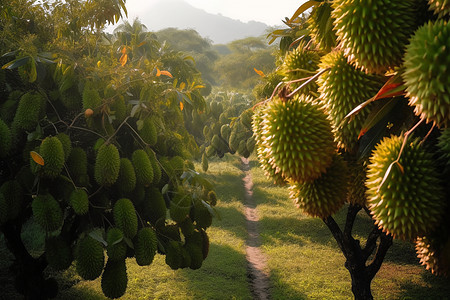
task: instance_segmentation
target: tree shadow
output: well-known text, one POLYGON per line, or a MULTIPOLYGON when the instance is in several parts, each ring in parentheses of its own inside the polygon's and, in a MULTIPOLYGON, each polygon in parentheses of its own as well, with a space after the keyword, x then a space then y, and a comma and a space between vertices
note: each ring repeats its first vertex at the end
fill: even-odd
POLYGON ((415 299, 419 300, 423 299, 432 300, 450 300, 450 278, 440 277, 431 274, 431 272, 424 270, 421 275, 422 280, 424 284, 420 285, 411 282, 401 283, 400 289, 404 291, 400 294, 399 299, 415 299))

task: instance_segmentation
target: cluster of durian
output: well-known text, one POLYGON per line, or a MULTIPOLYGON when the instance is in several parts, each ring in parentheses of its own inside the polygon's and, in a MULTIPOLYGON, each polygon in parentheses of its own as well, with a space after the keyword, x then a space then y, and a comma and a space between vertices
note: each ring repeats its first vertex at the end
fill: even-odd
POLYGON ((448 211, 449 140, 448 133, 450 110, 449 68, 450 54, 448 46, 450 41, 449 4, 445 1, 393 1, 336 0, 319 2, 315 5, 307 22, 310 33, 298 46, 291 46, 279 67, 255 93, 267 100, 254 107, 253 128, 258 159, 266 175, 276 184, 290 184, 290 194, 296 205, 309 215, 324 218, 336 212, 345 202, 368 207, 376 224, 385 232, 397 238, 416 242, 418 255, 422 263, 435 273, 449 273, 449 254, 450 234, 436 234, 443 231, 445 215, 448 211), (396 74, 407 93, 394 99, 397 104, 391 110, 407 116, 402 119, 384 114, 377 118, 376 113, 389 99, 368 104, 348 118, 349 114, 361 104, 377 95, 392 74, 396 74), (303 88, 294 96, 288 95, 298 84, 272 94, 276 84, 269 80, 281 74, 284 82, 301 81, 319 72, 318 78, 303 88), (422 124, 416 137, 405 137, 403 133, 421 119, 443 130, 434 129, 431 142, 425 137, 431 126, 422 124), (377 124, 370 134, 371 141, 361 139, 367 125, 372 128, 377 124), (428 9, 434 13, 423 13, 428 9), (273 89, 265 92, 264 87, 273 89))
POLYGON ((221 158, 227 153, 233 154, 237 152, 240 156, 247 157, 251 154, 255 146, 255 142, 252 136, 251 122, 253 113, 250 107, 250 101, 244 95, 237 93, 234 94, 221 92, 216 95, 211 95, 207 100, 207 110, 200 115, 203 123, 201 132, 199 138, 201 144, 200 151, 202 154, 202 167, 205 172, 208 168, 208 159, 216 155, 221 158))

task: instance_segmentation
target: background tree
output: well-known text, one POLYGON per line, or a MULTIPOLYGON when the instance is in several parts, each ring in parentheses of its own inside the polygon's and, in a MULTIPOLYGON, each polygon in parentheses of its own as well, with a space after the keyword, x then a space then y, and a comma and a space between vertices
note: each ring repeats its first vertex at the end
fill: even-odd
POLYGON ((165 255, 167 264, 172 268, 199 268, 207 255, 209 243, 206 230, 211 224, 215 195, 210 184, 196 173, 190 160, 198 151, 196 142, 183 125, 185 111, 204 108, 205 102, 199 91, 201 82, 198 70, 177 51, 161 45, 139 22, 125 23, 112 36, 103 34, 102 29, 107 22, 116 22, 125 10, 124 1, 11 1, 1 6, 0 36, 3 68, 0 72, 0 140, 0 228, 8 247, 15 259, 11 268, 18 289, 26 298, 43 299, 55 297, 58 289, 56 280, 46 277, 46 269, 63 270, 75 263, 78 274, 87 281, 102 276, 101 285, 105 296, 116 298, 124 294, 127 286, 126 257, 134 257, 139 265, 150 265, 156 252, 165 255), (45 233, 45 249, 37 256, 29 252, 20 238, 25 222, 36 222, 45 233))

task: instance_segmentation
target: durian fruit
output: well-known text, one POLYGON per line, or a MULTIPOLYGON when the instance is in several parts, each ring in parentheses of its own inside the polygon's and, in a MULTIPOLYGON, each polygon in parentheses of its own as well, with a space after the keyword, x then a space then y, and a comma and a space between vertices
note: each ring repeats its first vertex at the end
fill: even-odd
POLYGON ((275 184, 282 185, 286 184, 286 182, 279 172, 277 174, 270 164, 269 161, 270 158, 268 154, 269 150, 264 144, 264 135, 262 134, 263 128, 263 117, 265 113, 265 107, 260 107, 254 112, 252 123, 252 127, 254 134, 256 145, 256 151, 258 158, 259 163, 265 174, 267 178, 271 179, 275 184))
POLYGON ((149 117, 148 117, 143 120, 143 125, 141 130, 139 130, 139 134, 144 141, 146 143, 151 146, 155 145, 157 141, 157 129, 154 122, 153 118, 149 117))
POLYGON ((90 84, 86 84, 84 87, 82 97, 82 102, 83 110, 91 109, 94 111, 102 105, 102 100, 98 91, 90 84))
POLYGON ((263 147, 267 148, 267 152, 268 162, 275 171, 275 173, 280 173, 286 179, 299 183, 313 180, 319 177, 331 163, 334 154, 336 150, 330 122, 321 105, 312 101, 311 97, 302 96, 285 100, 277 97, 270 102, 265 110, 263 118, 263 147))
POLYGON ((404 59, 404 65, 405 69, 402 75, 406 86, 407 95, 410 99, 409 104, 415 108, 415 113, 429 122, 435 122, 438 126, 447 127, 450 125, 450 87, 448 79, 450 76, 450 69, 446 67, 450 62, 450 57, 448 47, 450 40, 450 22, 443 20, 439 20, 435 22, 430 22, 419 28, 411 38, 410 43, 407 47, 404 59))
POLYGON ((347 196, 349 182, 348 181, 349 177, 348 170, 346 163, 339 155, 335 155, 332 163, 320 177, 311 182, 307 182, 300 184, 295 184, 290 187, 290 197, 297 205, 302 210, 309 215, 314 217, 325 218, 337 212, 342 207, 346 200, 347 196))
POLYGON ((45 110, 45 100, 39 93, 30 92, 23 95, 20 99, 14 118, 12 127, 25 131, 30 131, 34 130, 42 114, 45 110))
POLYGON ((3 183, 0 187, 0 224, 12 220, 16 219, 19 215, 21 211, 23 202, 23 190, 20 185, 16 180, 10 180, 3 183))
POLYGON ((120 166, 119 175, 117 180, 116 185, 118 189, 122 194, 126 194, 131 192, 135 189, 136 183, 136 177, 135 170, 132 163, 131 162, 128 158, 121 158, 120 161, 120 166))
POLYGON ((203 172, 207 172, 208 170, 209 165, 208 163, 208 159, 206 153, 203 153, 201 162, 202 166, 202 168, 203 172))
MULTIPOLYGON (((285 81, 290 81, 309 77, 313 76, 316 72, 318 68, 318 64, 320 59, 319 53, 313 50, 306 49, 306 45, 304 43, 300 43, 298 47, 288 52, 285 57, 283 63, 280 70, 285 76, 285 81)), ((304 95, 308 95, 312 92, 315 92, 317 89, 317 85, 315 82, 311 82, 300 90, 299 93, 304 95)), ((291 84, 293 88, 297 88, 307 80, 291 84)))
POLYGON ((348 194, 347 198, 347 202, 353 204, 357 204, 363 207, 367 204, 367 198, 366 194, 367 192, 367 188, 365 184, 366 179, 367 165, 368 164, 367 160, 363 160, 359 161, 349 160, 351 161, 347 161, 350 177, 349 182, 350 182, 348 194))
POLYGON ((165 202, 163 196, 159 190, 155 188, 150 188, 147 192, 145 202, 144 209, 142 210, 143 216, 146 220, 148 220, 153 224, 159 224, 164 223, 166 215, 167 210, 165 202))
POLYGON ((183 174, 184 170, 184 160, 182 157, 178 156, 173 156, 175 157, 170 158, 170 163, 177 177, 181 176, 183 174))
POLYGON ((183 246, 187 251, 190 257, 190 263, 189 268, 193 269, 194 270, 198 269, 202 266, 203 260, 203 254, 201 244, 200 242, 200 245, 192 243, 187 243, 183 246))
POLYGON ((67 160, 67 166, 71 176, 76 179, 78 179, 82 176, 87 174, 87 157, 86 153, 82 148, 78 147, 74 147, 71 152, 70 155, 67 160))
POLYGON ((113 211, 114 222, 119 229, 121 229, 125 236, 129 238, 133 238, 137 233, 138 223, 136 212, 133 203, 129 199, 125 198, 121 198, 114 204, 113 211))
POLYGON ((216 151, 216 149, 211 145, 205 148, 205 152, 203 153, 205 153, 207 157, 213 157, 211 156, 215 155, 216 151))
POLYGON ((246 142, 246 148, 250 154, 253 152, 256 145, 256 140, 254 136, 252 136, 248 138, 246 142))
POLYGON ((83 189, 79 188, 75 188, 77 189, 74 189, 70 196, 69 201, 71 206, 75 212, 75 213, 79 215, 83 215, 87 213, 89 209, 89 201, 87 192, 83 189))
POLYGON ((308 28, 310 31, 311 38, 316 45, 322 50, 329 52, 333 48, 336 46, 336 33, 333 28, 333 24, 334 20, 331 16, 332 9, 331 2, 325 1, 321 2, 312 9, 311 14, 308 19, 308 28))
POLYGON ((390 0, 377 1, 355 0, 335 0, 332 5, 333 9, 332 16, 335 19, 334 24, 334 28, 338 37, 338 44, 343 50, 345 55, 351 63, 369 73, 382 73, 387 70, 401 65, 404 49, 409 37, 413 32, 416 18, 415 13, 415 6, 416 0, 406 0, 402 1, 390 0))
POLYGON ((208 192, 207 197, 209 203, 213 206, 215 206, 217 203, 217 196, 215 192, 211 190, 211 191, 208 192))
POLYGON ((141 266, 149 265, 152 263, 156 253, 157 247, 157 239, 155 231, 149 227, 145 227, 140 229, 136 236, 134 245, 135 249, 135 256, 137 264, 141 266))
POLYGON ((42 167, 42 174, 47 177, 52 178, 59 176, 64 166, 64 161, 65 156, 63 146, 59 139, 56 137, 46 137, 42 142, 40 146, 39 152, 44 160, 44 164, 42 167))
POLYGON ((103 292, 106 297, 114 299, 119 298, 125 294, 127 288, 128 280, 126 264, 125 259, 120 260, 108 260, 105 267, 101 280, 101 287, 103 292))
POLYGON ((150 161, 152 167, 153 173, 153 179, 152 183, 156 185, 160 182, 162 175, 162 173, 160 165, 156 156, 153 150, 149 148, 146 151, 150 161))
POLYGON ((191 236, 189 235, 193 234, 195 227, 194 229, 194 225, 191 219, 192 218, 186 218, 184 221, 179 224, 180 228, 180 229, 182 233, 185 238, 191 236))
POLYGON ((170 215, 171 219, 178 223, 180 223, 186 218, 190 211, 191 207, 192 200, 191 196, 181 191, 180 191, 175 194, 175 195, 171 201, 170 208, 170 215))
POLYGON ((404 138, 397 136, 391 136, 383 139, 376 147, 372 154, 368 168, 366 184, 367 188, 368 204, 376 224, 386 232, 396 237, 407 240, 412 240, 419 236, 423 236, 434 228, 441 220, 444 207, 444 195, 440 180, 434 164, 434 160, 431 154, 421 147, 417 140, 407 141, 398 161, 398 163, 394 163, 399 155, 404 138), (381 186, 383 178, 386 179, 381 186), (389 170, 389 174, 385 173, 389 170))
POLYGON ((83 279, 88 280, 93 280, 100 276, 103 270, 105 257, 104 256, 104 251, 103 247, 101 243, 90 236, 87 235, 78 241, 77 246, 75 253, 76 267, 77 272, 83 279))
POLYGON ((34 220, 45 230, 50 232, 59 229, 62 224, 63 218, 63 213, 58 201, 54 199, 52 195, 48 194, 44 195, 39 195, 35 197, 31 204, 34 220))
POLYGON ((207 227, 211 226, 212 222, 212 216, 211 214, 205 205, 200 201, 198 201, 194 206, 194 214, 193 219, 196 223, 196 225, 200 228, 206 229, 207 227))
POLYGON ((137 184, 148 187, 152 183, 154 175, 151 163, 149 158, 146 152, 142 149, 138 149, 133 152, 132 157, 132 162, 135 169, 136 177, 137 184))
POLYGON ((438 275, 450 275, 450 238, 445 239, 441 239, 434 237, 425 237, 418 238, 415 242, 415 246, 416 252, 421 264, 425 266, 427 270, 430 270, 433 274, 438 275))
POLYGON ((66 161, 70 155, 72 148, 72 144, 70 138, 67 134, 63 133, 60 133, 55 136, 60 140, 60 141, 63 147, 64 153, 64 161, 66 161))
POLYGON ((49 265, 53 270, 58 271, 64 270, 70 267, 72 263, 73 259, 72 250, 69 243, 63 237, 59 236, 52 237, 48 237, 45 241, 45 253, 46 259, 49 265))
POLYGON ((172 269, 175 270, 180 268, 182 264, 182 247, 180 242, 176 241, 169 241, 165 248, 166 248, 166 254, 165 261, 168 266, 172 269))
POLYGON ((123 239, 124 237, 123 232, 118 228, 113 227, 108 229, 106 236, 107 247, 106 247, 108 258, 108 260, 122 260, 126 258, 127 248, 127 246, 123 239))
POLYGON ((252 109, 246 109, 240 116, 240 120, 241 124, 245 126, 247 129, 251 129, 252 125, 252 119, 253 113, 252 109))
POLYGON ((435 14, 436 14, 440 17, 448 16, 450 13, 450 1, 448 0, 428 0, 429 5, 431 10, 433 10, 435 14))
POLYGON ((114 184, 117 180, 120 170, 120 157, 119 152, 115 145, 111 144, 103 144, 98 151, 95 163, 94 172, 96 182, 100 185, 106 186, 110 186, 114 184))
POLYGON ((228 141, 230 137, 231 133, 231 128, 229 124, 226 124, 222 125, 220 130, 220 134, 224 139, 228 141))
POLYGON ((12 140, 11 131, 10 129, 2 119, 0 119, 0 142, 1 140, 0 147, 0 158, 7 156, 11 148, 12 144, 12 140))
POLYGON ((333 125, 334 134, 339 146, 347 150, 351 150, 357 145, 359 134, 371 109, 362 109, 351 121, 349 118, 344 120, 345 116, 361 103, 373 97, 382 88, 382 83, 377 76, 367 74, 349 64, 342 51, 334 51, 322 57, 320 65, 321 70, 330 69, 321 75, 317 81, 319 88, 320 98, 332 120, 333 125))
POLYGON ((445 179, 445 176, 450 176, 450 128, 446 129, 442 130, 441 134, 438 139, 438 145, 437 143, 438 149, 439 161, 444 167, 442 173, 445 179))

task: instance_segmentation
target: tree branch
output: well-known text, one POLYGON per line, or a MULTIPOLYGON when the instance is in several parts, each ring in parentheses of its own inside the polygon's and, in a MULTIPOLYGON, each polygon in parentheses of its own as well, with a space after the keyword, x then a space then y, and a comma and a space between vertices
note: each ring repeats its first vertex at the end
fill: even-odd
POLYGON ((353 225, 354 227, 354 222, 356 218, 356 216, 361 209, 362 207, 356 204, 350 204, 348 208, 348 211, 345 225, 344 230, 344 235, 347 237, 351 237, 352 231, 353 225))
POLYGON ((362 254, 365 261, 367 261, 368 257, 372 254, 376 247, 376 242, 379 237, 380 237, 381 231, 382 230, 378 229, 374 224, 374 226, 373 230, 369 233, 366 244, 362 251, 362 254))
POLYGON ((339 246, 345 257, 348 258, 347 248, 345 247, 344 242, 344 235, 339 226, 333 218, 332 216, 327 216, 329 217, 321 219, 323 220, 323 221, 327 226, 333 235, 339 246))
POLYGON ((383 262, 387 252, 389 248, 393 243, 393 237, 390 235, 385 234, 387 233, 380 233, 380 242, 377 249, 375 256, 375 257, 371 263, 367 266, 367 273, 371 281, 373 279, 376 274, 379 270, 383 262))

